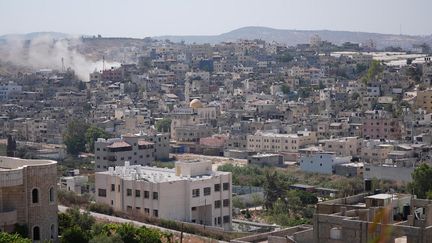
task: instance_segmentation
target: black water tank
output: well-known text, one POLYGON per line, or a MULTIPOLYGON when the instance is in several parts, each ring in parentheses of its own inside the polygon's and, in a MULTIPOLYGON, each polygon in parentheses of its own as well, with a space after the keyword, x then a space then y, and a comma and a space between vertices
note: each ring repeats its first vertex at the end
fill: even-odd
POLYGON ((365 179, 364 182, 364 189, 367 193, 368 192, 372 191, 372 180, 370 179, 365 179))

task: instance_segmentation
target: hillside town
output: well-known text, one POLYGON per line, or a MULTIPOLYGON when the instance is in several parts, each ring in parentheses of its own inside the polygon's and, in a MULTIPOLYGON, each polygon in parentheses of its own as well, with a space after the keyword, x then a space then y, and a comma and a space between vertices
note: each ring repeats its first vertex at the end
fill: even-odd
MULTIPOLYGON (((1 61, 0 78, 0 243, 7 242, 232 242, 306 243, 311 242, 391 242, 432 243, 432 49, 427 43, 421 43, 405 48, 391 46, 377 47, 375 41, 332 43, 314 34, 307 43, 292 45, 259 39, 242 39, 214 44, 185 43, 152 38, 136 40, 100 36, 80 36, 76 54, 92 60, 101 60, 101 67, 84 74, 62 58, 58 64, 41 69, 20 66, 15 63, 1 61), (128 232, 136 237, 128 240, 128 232)), ((59 40, 49 40, 54 47, 59 40)))

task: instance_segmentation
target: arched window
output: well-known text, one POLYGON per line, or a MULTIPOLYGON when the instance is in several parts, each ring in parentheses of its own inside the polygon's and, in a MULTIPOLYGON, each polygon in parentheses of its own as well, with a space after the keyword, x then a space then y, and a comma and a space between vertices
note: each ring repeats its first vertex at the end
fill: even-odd
POLYGON ((50 238, 51 236, 51 239, 54 239, 55 232, 55 228, 54 224, 52 224, 50 230, 51 234, 50 238))
POLYGON ((32 203, 38 203, 39 201, 39 192, 37 188, 34 188, 32 191, 32 203))
POLYGON ((33 229, 33 241, 39 241, 40 239, 40 228, 37 226, 36 225, 33 229))
POLYGON ((49 190, 49 202, 54 202, 55 198, 53 197, 55 196, 54 193, 54 189, 52 186, 49 190))

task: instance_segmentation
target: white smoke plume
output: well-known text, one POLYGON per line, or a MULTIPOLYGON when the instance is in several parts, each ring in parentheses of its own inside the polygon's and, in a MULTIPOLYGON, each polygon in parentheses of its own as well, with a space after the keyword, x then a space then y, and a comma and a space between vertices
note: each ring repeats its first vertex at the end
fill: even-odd
MULTIPOLYGON (((0 59, 18 65, 29 67, 35 69, 41 69, 43 68, 61 70, 62 68, 62 58, 64 63, 64 67, 73 69, 78 78, 84 81, 89 81, 89 74, 95 70, 102 70, 103 63, 102 60, 93 61, 77 51, 76 47, 82 43, 79 38, 55 40, 50 35, 44 35, 35 38, 30 41, 14 38, 9 38, 7 39, 1 54, 0 59)), ((119 66, 119 63, 106 63, 106 67, 119 66)))

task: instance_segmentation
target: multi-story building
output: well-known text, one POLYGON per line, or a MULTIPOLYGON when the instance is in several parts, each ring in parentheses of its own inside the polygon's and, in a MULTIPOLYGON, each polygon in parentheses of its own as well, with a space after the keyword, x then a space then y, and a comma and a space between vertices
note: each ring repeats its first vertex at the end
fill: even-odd
POLYGON ((15 225, 27 225, 29 237, 35 242, 47 241, 51 240, 54 242, 58 242, 58 221, 57 214, 58 210, 56 197, 57 185, 57 162, 49 160, 28 160, 9 157, 0 157, 0 231, 5 231, 10 232, 14 230, 15 225))
POLYGON ((329 152, 312 149, 302 149, 299 161, 300 168, 302 171, 316 173, 329 174, 333 174, 335 165, 345 163, 349 163, 351 160, 351 156, 340 157, 336 156, 334 152, 329 152))
POLYGON ((399 124, 399 119, 395 118, 390 114, 385 111, 381 110, 376 110, 372 111, 365 112, 365 117, 363 121, 363 137, 373 139, 392 139, 396 140, 401 138, 401 128, 399 124))
POLYGON ((174 220, 226 228, 231 229, 232 203, 231 189, 232 185, 231 173, 227 172, 213 171, 211 161, 177 161, 174 169, 147 167, 136 165, 131 165, 127 161, 124 166, 110 167, 108 171, 96 173, 96 202, 108 204, 116 210, 121 210, 126 212, 142 214, 151 217, 174 220))
POLYGON ((415 99, 415 108, 418 109, 420 108, 424 110, 428 113, 432 113, 432 90, 430 89, 422 91, 417 91, 417 95, 415 99))
POLYGON ((392 151, 394 150, 394 145, 388 143, 382 142, 379 140, 364 140, 361 145, 361 149, 360 158, 366 162, 381 162, 388 158, 388 154, 392 151))
POLYGON ((0 101, 4 101, 9 99, 11 95, 19 93, 22 91, 22 86, 18 85, 15 83, 11 81, 7 82, 9 83, 0 83, 0 101))
POLYGON ((129 161, 133 165, 147 165, 151 163, 155 160, 155 144, 140 138, 139 136, 131 135, 127 135, 120 138, 107 139, 99 138, 95 143, 95 157, 96 171, 103 171, 108 169, 108 167, 112 167, 122 165, 125 161, 129 161))
POLYGON ((258 131, 253 135, 247 135, 247 149, 251 151, 258 152, 289 152, 296 153, 301 148, 306 145, 315 144, 317 141, 316 132, 308 131, 300 131, 295 134, 286 134, 270 133, 258 131))
POLYGON ((360 142, 358 138, 356 137, 345 137, 341 138, 331 139, 320 140, 319 143, 323 145, 324 150, 331 152, 333 152, 338 156, 357 156, 360 152, 360 142))

